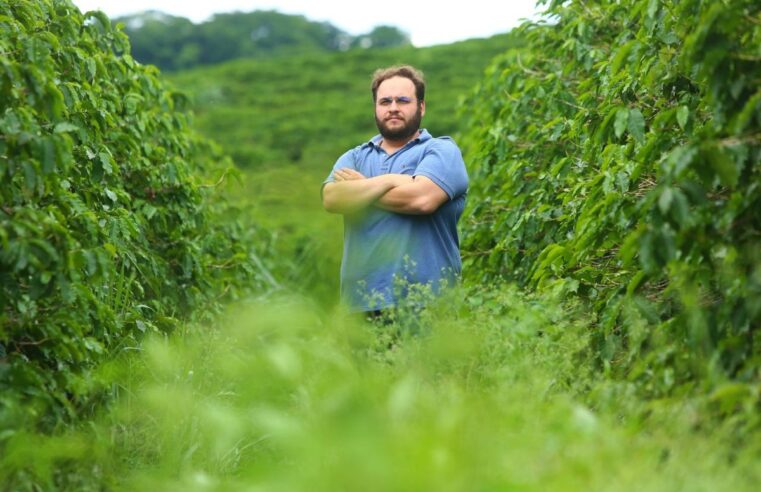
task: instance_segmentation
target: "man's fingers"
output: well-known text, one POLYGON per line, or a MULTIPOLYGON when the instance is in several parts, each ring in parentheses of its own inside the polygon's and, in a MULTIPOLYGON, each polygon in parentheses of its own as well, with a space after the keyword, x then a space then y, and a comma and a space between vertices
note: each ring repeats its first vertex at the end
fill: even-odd
POLYGON ((345 176, 349 179, 363 179, 366 177, 357 171, 352 169, 345 169, 345 176))
POLYGON ((335 171, 334 174, 336 181, 354 180, 361 179, 365 179, 365 176, 355 170, 348 168, 342 168, 335 171))

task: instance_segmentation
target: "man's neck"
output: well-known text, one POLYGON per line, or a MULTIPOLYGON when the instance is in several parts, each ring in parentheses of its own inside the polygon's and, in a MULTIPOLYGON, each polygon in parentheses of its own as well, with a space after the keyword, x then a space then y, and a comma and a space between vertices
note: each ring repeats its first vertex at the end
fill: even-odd
POLYGON ((390 155, 394 153, 403 147, 409 142, 416 138, 420 135, 420 130, 418 130, 410 137, 406 139, 402 140, 391 140, 383 138, 380 144, 381 148, 388 154, 390 155))

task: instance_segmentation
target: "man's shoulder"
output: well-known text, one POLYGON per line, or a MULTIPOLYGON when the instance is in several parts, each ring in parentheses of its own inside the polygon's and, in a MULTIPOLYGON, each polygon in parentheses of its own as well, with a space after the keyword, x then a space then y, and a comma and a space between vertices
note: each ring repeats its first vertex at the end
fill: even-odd
POLYGON ((449 136, 436 136, 438 137, 433 137, 423 142, 426 148, 430 149, 434 149, 448 154, 452 153, 455 154, 461 154, 461 151, 455 140, 449 136))
POLYGON ((379 146, 382 139, 382 137, 380 134, 376 134, 370 139, 363 142, 354 148, 357 150, 361 150, 375 147, 379 146))
POLYGON ((423 129, 419 138, 424 145, 430 146, 434 146, 453 147, 458 148, 458 147, 455 141, 452 137, 445 135, 438 136, 434 136, 425 129, 423 129))
POLYGON ((457 147, 457 144, 453 138, 449 136, 440 136, 436 137, 433 137, 432 140, 433 141, 438 144, 442 145, 446 145, 453 146, 457 147))
POLYGON ((342 158, 350 157, 354 157, 361 154, 362 152, 367 150, 372 144, 371 142, 364 142, 360 144, 348 149, 342 154, 342 158))
POLYGON ((355 158, 366 153, 373 148, 379 144, 375 141, 377 137, 373 137, 373 139, 368 140, 361 143, 345 151, 342 157, 353 157, 355 158))

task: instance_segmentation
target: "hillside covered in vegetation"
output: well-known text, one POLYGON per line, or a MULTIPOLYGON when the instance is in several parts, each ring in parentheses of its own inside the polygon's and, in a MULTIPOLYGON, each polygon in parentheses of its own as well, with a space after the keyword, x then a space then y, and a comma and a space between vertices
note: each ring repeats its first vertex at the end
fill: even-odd
POLYGON ((123 25, 124 31, 130 38, 132 56, 142 63, 155 65, 165 71, 186 69, 198 66, 211 65, 240 58, 263 59, 276 56, 312 53, 341 52, 353 49, 363 50, 406 45, 410 44, 409 35, 392 26, 377 26, 368 33, 356 36, 347 33, 328 23, 311 21, 302 16, 284 14, 274 11, 235 12, 215 15, 209 20, 196 24, 185 18, 166 14, 158 11, 149 11, 113 19, 114 23, 123 25))

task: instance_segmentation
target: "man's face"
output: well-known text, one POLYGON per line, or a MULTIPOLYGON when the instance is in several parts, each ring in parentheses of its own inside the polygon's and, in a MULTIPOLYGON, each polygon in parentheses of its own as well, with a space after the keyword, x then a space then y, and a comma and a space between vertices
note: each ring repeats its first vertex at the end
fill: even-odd
POLYGON ((420 127, 421 121, 425 113, 425 104, 416 99, 414 83, 406 78, 397 76, 383 81, 379 86, 376 93, 375 114, 376 124, 384 139, 394 141, 401 141, 406 140, 413 136, 420 127))

